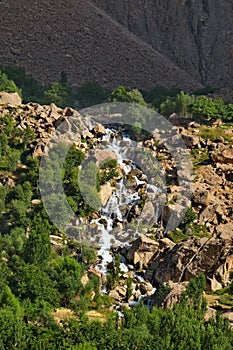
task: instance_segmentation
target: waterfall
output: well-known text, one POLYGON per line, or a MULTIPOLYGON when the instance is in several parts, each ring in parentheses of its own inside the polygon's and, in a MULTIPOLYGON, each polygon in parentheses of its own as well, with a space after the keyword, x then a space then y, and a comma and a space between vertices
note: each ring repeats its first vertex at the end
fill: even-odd
MULTIPOLYGON (((141 199, 138 190, 132 192, 132 188, 128 188, 124 183, 124 179, 122 178, 117 181, 115 189, 105 206, 101 208, 100 213, 101 214, 100 218, 91 220, 91 224, 95 223, 100 234, 98 255, 102 257, 102 261, 97 267, 101 272, 106 273, 108 263, 112 261, 112 257, 110 253, 111 246, 114 244, 119 246, 123 243, 116 236, 114 225, 117 221, 123 225, 127 224, 129 215, 132 209, 141 199), (107 224, 103 224, 104 221, 107 224)), ((137 143, 129 138, 125 133, 117 134, 110 129, 106 129, 106 134, 98 139, 98 144, 101 148, 101 143, 106 148, 116 154, 118 165, 120 165, 126 176, 134 169, 136 169, 136 165, 127 157, 126 152, 130 149, 136 149, 137 143), (122 144, 128 146, 122 147, 122 144)), ((146 186, 145 192, 150 191, 150 192, 159 193, 159 189, 154 185, 138 179, 135 175, 131 177, 134 178, 137 188, 141 186, 146 186)), ((157 209, 155 215, 155 222, 158 221, 159 206, 157 209)))

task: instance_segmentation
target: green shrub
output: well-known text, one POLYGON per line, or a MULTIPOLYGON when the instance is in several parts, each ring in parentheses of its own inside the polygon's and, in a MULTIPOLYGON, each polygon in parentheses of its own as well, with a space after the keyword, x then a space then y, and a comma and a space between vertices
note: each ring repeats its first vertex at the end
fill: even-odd
POLYGON ((22 95, 21 90, 17 87, 14 81, 10 79, 8 79, 7 75, 0 70, 0 91, 6 91, 10 93, 12 93, 17 92, 21 97, 22 95))

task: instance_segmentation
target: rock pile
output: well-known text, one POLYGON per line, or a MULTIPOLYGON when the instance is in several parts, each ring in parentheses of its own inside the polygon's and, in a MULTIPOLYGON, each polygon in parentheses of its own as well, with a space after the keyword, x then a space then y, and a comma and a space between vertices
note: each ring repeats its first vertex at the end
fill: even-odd
POLYGON ((193 237, 180 242, 168 250, 159 252, 151 261, 145 276, 149 278, 154 285, 162 284, 169 281, 178 282, 188 281, 201 273, 206 274, 207 286, 208 289, 214 291, 228 285, 230 272, 233 266, 233 243, 232 239, 224 239, 220 237, 202 238, 201 239, 193 237))

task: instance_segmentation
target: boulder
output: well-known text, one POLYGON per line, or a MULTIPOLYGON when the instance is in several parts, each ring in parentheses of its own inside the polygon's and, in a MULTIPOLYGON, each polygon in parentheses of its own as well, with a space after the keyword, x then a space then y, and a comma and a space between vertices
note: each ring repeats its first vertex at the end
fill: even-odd
POLYGON ((188 283, 185 282, 181 283, 174 283, 171 281, 170 280, 168 284, 170 288, 170 290, 168 294, 167 294, 161 304, 162 307, 172 309, 176 303, 177 303, 181 300, 182 294, 186 289, 188 283))
POLYGON ((114 189, 109 182, 108 182, 103 185, 102 185, 99 193, 101 200, 102 205, 105 206, 107 202, 111 196, 113 192, 114 189))
POLYGON ((200 137, 194 136, 195 135, 190 135, 184 134, 186 135, 182 135, 182 137, 186 146, 189 148, 195 148, 200 147, 200 137))
POLYGON ((207 206, 210 202, 211 198, 211 194, 210 187, 208 184, 198 182, 194 184, 194 189, 193 196, 192 200, 197 204, 199 204, 207 206))
POLYGON ((117 286, 115 289, 121 297, 125 297, 127 292, 127 289, 123 286, 117 286))
POLYGON ((90 279, 89 280, 88 274, 84 274, 81 278, 81 282, 84 287, 86 286, 90 279))
POLYGON ((127 291, 125 287, 121 286, 117 286, 117 287, 110 291, 109 294, 110 297, 116 299, 114 300, 120 301, 126 297, 126 295, 127 291))
POLYGON ((158 242, 155 241, 151 239, 144 235, 141 235, 140 237, 133 242, 131 247, 128 251, 126 256, 127 260, 135 265, 139 264, 141 268, 142 267, 147 267, 149 263, 154 255, 158 250, 159 246, 158 242))
POLYGON ((94 136, 91 132, 87 130, 83 130, 81 134, 84 139, 88 139, 86 138, 93 139, 94 137, 94 136))
POLYGON ((199 167, 201 168, 197 170, 197 176, 199 180, 199 182, 203 182, 211 186, 215 186, 215 189, 217 185, 221 185, 223 181, 223 178, 220 176, 216 174, 215 169, 211 166, 208 165, 206 166, 199 167))
POLYGON ((153 289, 153 288, 152 284, 148 282, 143 282, 145 283, 141 283, 139 287, 140 290, 142 295, 150 294, 150 293, 153 289))
POLYGON ((233 163, 233 149, 231 148, 226 148, 224 149, 218 149, 212 152, 211 155, 212 160, 216 163, 220 163, 231 164, 233 163))
POLYGON ((133 292, 134 299, 138 300, 141 296, 142 295, 140 289, 138 289, 133 292))
POLYGON ((199 221, 203 224, 207 222, 212 222, 216 216, 216 206, 213 204, 208 206, 201 212, 199 217, 199 221))
POLYGON ((150 223, 154 222, 155 216, 155 209, 153 203, 151 201, 147 201, 144 206, 139 219, 143 221, 141 222, 150 223))
POLYGON ((101 124, 97 123, 94 128, 93 130, 96 135, 98 136, 105 135, 106 133, 105 127, 101 124))
POLYGON ((160 239, 159 242, 159 247, 161 251, 172 249, 175 245, 175 243, 168 238, 165 237, 165 238, 160 239))
POLYGON ((221 235, 219 236, 224 239, 232 239, 233 237, 233 223, 231 222, 230 222, 226 224, 221 224, 216 227, 216 232, 221 235))
POLYGON ((220 289, 222 289, 222 284, 216 280, 215 276, 212 277, 214 278, 207 278, 206 283, 208 289, 214 292, 220 289))
POLYGON ((3 91, 4 92, 0 92, 0 104, 15 106, 18 106, 22 104, 22 100, 20 96, 16 92, 14 93, 10 93, 3 91))
POLYGON ((98 166, 105 161, 111 159, 117 159, 117 157, 115 153, 113 151, 109 150, 101 150, 99 149, 94 152, 94 157, 96 161, 97 166, 98 166))
POLYGON ((145 274, 151 278, 152 284, 160 284, 170 281, 177 282, 188 281, 201 273, 205 274, 207 281, 207 288, 211 290, 215 290, 228 285, 229 281, 229 274, 233 266, 233 243, 231 239, 224 239, 220 237, 217 238, 213 237, 209 239, 207 238, 197 238, 193 237, 180 242, 170 249, 159 253, 153 257, 148 271, 151 273, 145 274))
POLYGON ((233 327, 233 312, 231 311, 229 311, 222 314, 223 319, 224 318, 227 318, 229 320, 231 328, 233 327))
POLYGON ((204 320, 207 321, 212 318, 214 318, 215 320, 217 312, 214 308, 208 307, 207 308, 206 312, 204 316, 204 320))

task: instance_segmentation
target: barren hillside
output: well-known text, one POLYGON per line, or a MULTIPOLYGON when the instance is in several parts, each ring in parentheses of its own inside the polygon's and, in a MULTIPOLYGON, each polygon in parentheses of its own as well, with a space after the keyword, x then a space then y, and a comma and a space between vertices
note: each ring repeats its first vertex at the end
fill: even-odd
POLYGON ((124 84, 130 87, 148 88, 157 85, 162 85, 167 87, 178 86, 187 90, 199 88, 200 84, 185 72, 150 46, 138 38, 89 1, 81 0, 55 1, 51 0, 43 1, 21 0, 15 1, 9 0, 1 3, 0 34, 1 47, 0 54, 0 65, 17 65, 24 66, 26 70, 42 82, 46 83, 58 80, 62 70, 66 72, 69 82, 74 86, 88 80, 93 80, 109 87, 114 87, 120 84, 124 84))

